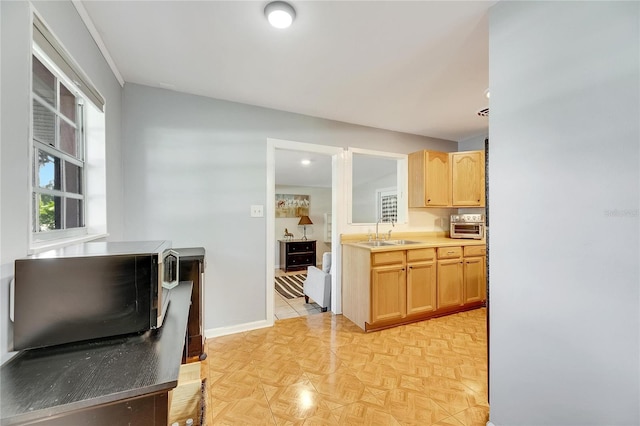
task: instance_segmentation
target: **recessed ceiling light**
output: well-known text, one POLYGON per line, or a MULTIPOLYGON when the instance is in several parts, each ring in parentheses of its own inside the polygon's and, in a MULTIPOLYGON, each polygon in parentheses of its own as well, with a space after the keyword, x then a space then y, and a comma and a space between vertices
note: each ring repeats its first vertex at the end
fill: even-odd
POLYGON ((287 28, 291 25, 296 14, 294 8, 288 3, 281 1, 275 1, 268 4, 267 5, 264 10, 265 15, 272 26, 282 29, 287 28))
POLYGON ((301 159, 301 163, 303 166, 307 166, 311 164, 311 161, 307 159, 303 159, 302 161, 301 159))

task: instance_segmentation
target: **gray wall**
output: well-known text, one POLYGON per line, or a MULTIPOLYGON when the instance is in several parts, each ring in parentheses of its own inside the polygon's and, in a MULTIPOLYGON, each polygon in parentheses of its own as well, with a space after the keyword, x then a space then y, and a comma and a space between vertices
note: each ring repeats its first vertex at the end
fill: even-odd
POLYGON ((275 202, 266 198, 266 139, 271 138, 343 147, 350 146, 390 152, 405 153, 427 148, 455 152, 457 143, 337 122, 132 84, 125 84, 123 108, 125 118, 123 123, 125 195, 127 210, 125 217, 125 235, 127 239, 171 239, 174 246, 204 246, 207 252, 207 274, 205 292, 205 330, 240 325, 266 319, 265 279, 266 261, 266 219, 250 217, 250 205, 275 202))
POLYGON ((462 140, 458 142, 458 151, 485 150, 485 144, 484 142, 487 135, 479 135, 473 137, 462 140))
MULTIPOLYGON (((29 3, 22 1, 16 2, 0 1, 1 37, 1 124, 1 162, 0 179, 1 183, 0 242, 0 354, 3 362, 12 346, 12 329, 8 316, 8 286, 13 274, 13 263, 15 259, 27 255, 30 227, 28 222, 30 205, 28 166, 29 162, 28 151, 30 143, 28 132, 30 119, 29 115, 30 91, 31 24, 29 3)), ((34 2, 33 5, 80 66, 91 78, 94 84, 106 99, 106 139, 108 230, 114 239, 122 238, 122 173, 120 148, 121 116, 121 98, 122 90, 87 30, 72 3, 56 2, 34 2)))
POLYGON ((490 10, 490 209, 491 213, 490 250, 490 420, 496 425, 640 425, 639 402, 640 373, 639 260, 640 155, 639 106, 640 4, 636 2, 499 2, 490 10))

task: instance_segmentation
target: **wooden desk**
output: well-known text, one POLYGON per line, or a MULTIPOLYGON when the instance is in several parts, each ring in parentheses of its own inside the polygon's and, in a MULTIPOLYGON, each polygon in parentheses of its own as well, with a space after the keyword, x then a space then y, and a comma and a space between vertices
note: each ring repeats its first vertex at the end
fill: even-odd
POLYGON ((168 421, 168 392, 177 385, 186 333, 192 287, 192 282, 183 282, 171 291, 169 305, 162 328, 137 335, 111 338, 94 341, 22 351, 0 369, 0 425, 36 424, 40 425, 109 426, 136 424, 158 426, 166 426, 168 421))

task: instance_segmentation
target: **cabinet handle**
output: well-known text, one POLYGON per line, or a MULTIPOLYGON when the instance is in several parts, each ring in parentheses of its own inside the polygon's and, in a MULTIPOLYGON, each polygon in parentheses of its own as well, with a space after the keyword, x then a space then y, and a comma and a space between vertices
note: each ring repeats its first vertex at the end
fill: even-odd
POLYGON ((427 199, 428 204, 431 200, 432 199, 427 199))
POLYGON ((448 251, 447 254, 454 254, 454 251, 448 251))

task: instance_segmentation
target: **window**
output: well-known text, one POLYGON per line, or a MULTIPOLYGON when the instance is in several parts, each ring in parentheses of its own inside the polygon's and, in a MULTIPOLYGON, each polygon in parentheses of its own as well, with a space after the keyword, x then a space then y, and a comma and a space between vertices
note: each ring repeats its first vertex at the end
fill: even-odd
POLYGON ((397 191, 393 188, 389 188, 387 189, 380 189, 376 191, 377 194, 378 216, 381 222, 397 222, 397 209, 398 200, 397 191))
POLYGON ((70 242, 83 241, 106 236, 106 220, 105 101, 88 77, 54 36, 42 20, 34 13, 33 18, 32 82, 31 101, 32 114, 30 148, 31 154, 30 175, 31 225, 30 248, 34 251, 40 251, 70 242))
POLYGON ((45 57, 41 54, 34 54, 32 58, 32 100, 33 156, 34 161, 32 183, 32 204, 33 232, 39 234, 57 231, 84 228, 84 181, 84 154, 85 148, 83 127, 84 101, 79 92, 73 85, 63 80, 63 76, 53 70, 45 64, 45 57))

